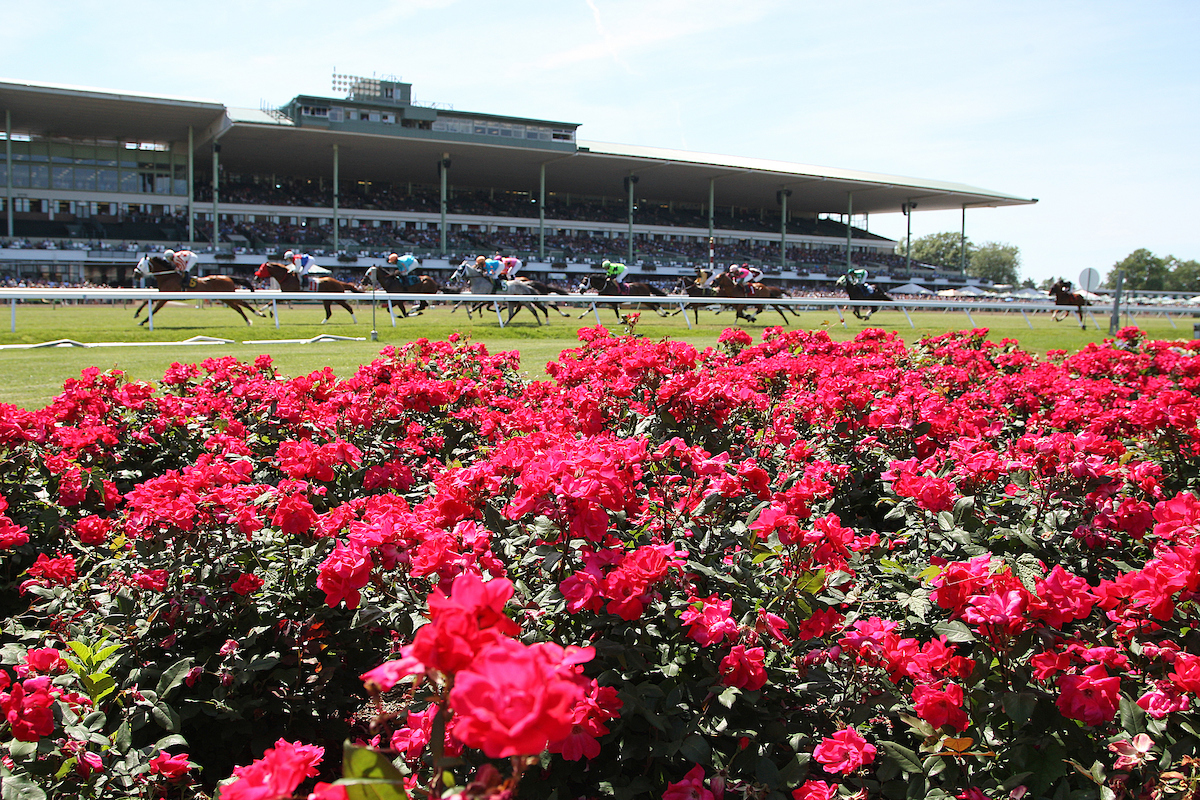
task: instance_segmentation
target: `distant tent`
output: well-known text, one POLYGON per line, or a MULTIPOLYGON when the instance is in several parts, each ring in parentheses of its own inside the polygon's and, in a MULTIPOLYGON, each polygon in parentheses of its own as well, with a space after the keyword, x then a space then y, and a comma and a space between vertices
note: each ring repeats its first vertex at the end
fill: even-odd
POLYGON ((887 291, 902 294, 934 294, 932 291, 914 283, 908 283, 890 289, 887 291))

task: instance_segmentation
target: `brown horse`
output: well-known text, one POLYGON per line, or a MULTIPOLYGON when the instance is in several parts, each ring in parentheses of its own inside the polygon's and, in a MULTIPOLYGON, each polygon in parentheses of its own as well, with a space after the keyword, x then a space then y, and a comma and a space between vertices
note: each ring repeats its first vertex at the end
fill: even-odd
POLYGON ((736 317, 754 323, 758 313, 768 308, 774 309, 780 313, 785 325, 791 325, 785 311, 790 311, 794 316, 799 316, 798 312, 786 305, 770 303, 770 300, 789 297, 783 289, 758 282, 753 282, 745 286, 738 284, 726 271, 713 279, 711 286, 716 296, 734 298, 738 297, 755 298, 762 298, 766 303, 751 305, 737 305, 736 317))
MULTIPOLYGON (((1083 316, 1082 310, 1085 305, 1091 305, 1090 301, 1085 297, 1077 293, 1071 292, 1072 284, 1064 279, 1060 279, 1049 288, 1049 295, 1054 298, 1056 306, 1074 306, 1080 320, 1081 328, 1086 329, 1086 323, 1083 316)), ((1053 320, 1058 321, 1065 319, 1070 313, 1069 309, 1063 309, 1053 311, 1053 320)))
MULTIPOLYGON (((365 291, 377 288, 389 293, 437 294, 444 291, 444 287, 433 278, 427 275, 401 276, 396 268, 373 265, 367 269, 360 287, 365 291)), ((415 311, 409 314, 402 300, 393 300, 392 302, 399 306, 401 316, 419 316, 428 305, 426 301, 420 300, 415 311)))
MULTIPOLYGON (((180 274, 171 262, 161 257, 148 255, 140 260, 134 271, 146 278, 154 278, 160 292, 170 292, 192 291, 199 292, 235 292, 239 286, 254 290, 254 286, 250 281, 236 277, 215 275, 202 277, 186 276, 180 274)), ((252 323, 245 313, 246 309, 261 317, 267 316, 263 312, 240 300, 223 300, 224 303, 239 313, 248 326, 252 323)), ((151 312, 140 324, 144 325, 148 323, 153 314, 158 312, 166 304, 167 300, 158 300, 155 304, 151 312)), ((150 300, 146 300, 136 310, 133 318, 137 319, 148 304, 150 300)))
MULTIPOLYGON (((299 277, 285 265, 277 262, 264 262, 256 272, 256 277, 263 279, 274 279, 279 285, 282 292, 297 292, 306 291, 301 287, 299 277)), ((355 284, 330 277, 321 277, 316 280, 317 291, 324 293, 362 293, 362 289, 355 284)), ((354 310, 347 301, 323 300, 326 315, 322 325, 328 322, 332 313, 332 304, 336 302, 350 313, 356 324, 357 320, 354 310)))
MULTIPOLYGON (((627 298, 622 302, 636 302, 636 297, 645 297, 656 296, 666 297, 667 293, 650 284, 639 282, 619 283, 609 278, 606 274, 586 275, 579 285, 578 291, 582 293, 594 288, 599 295, 627 298)), ((625 319, 620 311, 620 303, 604 303, 611 306, 619 319, 625 319)), ((669 315, 659 304, 655 304, 654 309, 659 316, 669 315)), ((590 313, 590 309, 585 309, 579 318, 585 316, 590 313)))

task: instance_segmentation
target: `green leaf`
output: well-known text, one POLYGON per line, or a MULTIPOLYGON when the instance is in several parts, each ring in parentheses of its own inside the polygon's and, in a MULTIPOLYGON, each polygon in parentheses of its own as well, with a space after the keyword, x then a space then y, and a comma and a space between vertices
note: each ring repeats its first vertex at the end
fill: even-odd
POLYGON ((368 747, 359 746, 346 741, 343 747, 343 774, 348 779, 367 779, 403 783, 404 777, 394 765, 383 753, 368 747))
POLYGON ((948 511, 942 511, 937 513, 937 522, 940 529, 945 532, 953 530, 955 526, 954 517, 952 513, 948 511))
POLYGON ((180 718, 178 713, 169 705, 158 700, 151 705, 151 714, 156 723, 169 732, 174 733, 180 731, 180 718))
POLYGON ((120 725, 113 738, 113 747, 119 753, 124 753, 128 751, 131 745, 131 732, 129 720, 125 719, 120 725))
POLYGON ((698 734, 691 734, 683 741, 678 750, 679 754, 692 763, 708 765, 711 755, 711 748, 707 741, 703 737, 698 734))
POLYGON ((975 501, 974 496, 963 496, 956 501, 952 510, 953 518, 956 524, 961 523, 964 518, 974 513, 975 501))
POLYGON ((923 772, 920 760, 915 752, 894 742, 882 741, 881 745, 890 757, 896 761, 905 774, 922 774, 923 772))
POLYGON ((1037 705, 1037 698, 1033 693, 1027 692, 1018 693, 1012 692, 1007 692, 1002 697, 1001 701, 1004 712, 1015 723, 1016 727, 1020 728, 1027 724, 1037 705))
POLYGON ((44 791, 27 777, 6 775, 0 782, 0 799, 5 800, 46 800, 46 795, 44 791))
POLYGON ((163 699, 174 689, 182 684, 194 661, 193 657, 187 657, 174 664, 164 671, 160 677, 155 690, 159 697, 163 699))
POLYGON ((961 621, 937 622, 933 627, 936 634, 945 636, 949 642, 967 642, 974 641, 975 637, 972 631, 961 621))
POLYGON ((358 628, 365 627, 375 622, 384 616, 383 610, 376 606, 372 605, 368 605, 359 608, 355 613, 351 622, 351 628, 358 628))
POLYGON ((80 677, 93 702, 100 700, 115 690, 116 684, 112 676, 106 673, 98 673, 80 677))
POLYGON ((377 779, 354 778, 336 781, 335 785, 344 786, 348 800, 408 800, 404 789, 403 781, 392 781, 377 779))

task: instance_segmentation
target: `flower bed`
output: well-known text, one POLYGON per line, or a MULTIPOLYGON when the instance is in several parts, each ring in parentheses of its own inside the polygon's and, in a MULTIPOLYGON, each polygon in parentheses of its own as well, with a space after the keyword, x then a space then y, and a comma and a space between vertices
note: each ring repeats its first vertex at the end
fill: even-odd
POLYGON ((456 339, 389 348, 347 381, 325 372, 283 380, 265 357, 173 366, 157 387, 90 369, 42 411, 0 408, 0 553, 5 613, 0 690, 3 797, 209 797, 228 798, 457 796, 743 798, 915 797, 1186 797, 1200 785, 1195 703, 1200 681, 1196 594, 1200 586, 1200 399, 1200 342, 1147 342, 1135 328, 1081 352, 1036 358, 977 329, 906 344, 877 329, 839 345, 820 332, 768 330, 759 344, 731 329, 713 351, 593 329, 548 369, 551 382, 522 381, 514 357, 456 339))

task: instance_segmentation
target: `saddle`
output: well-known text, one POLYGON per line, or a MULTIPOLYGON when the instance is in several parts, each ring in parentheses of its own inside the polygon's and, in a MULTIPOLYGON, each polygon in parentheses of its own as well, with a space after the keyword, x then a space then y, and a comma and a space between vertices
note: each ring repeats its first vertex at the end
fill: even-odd
POLYGON ((195 289, 200 281, 193 275, 185 275, 183 281, 184 289, 189 291, 195 289))

